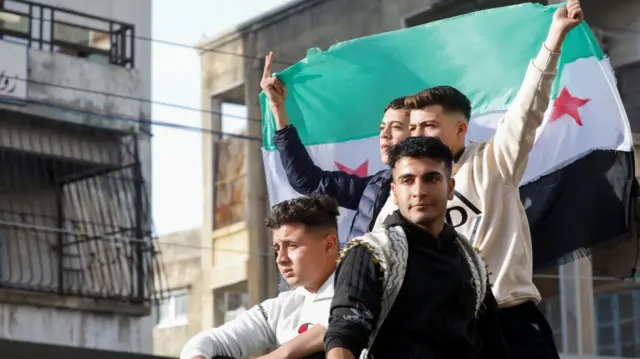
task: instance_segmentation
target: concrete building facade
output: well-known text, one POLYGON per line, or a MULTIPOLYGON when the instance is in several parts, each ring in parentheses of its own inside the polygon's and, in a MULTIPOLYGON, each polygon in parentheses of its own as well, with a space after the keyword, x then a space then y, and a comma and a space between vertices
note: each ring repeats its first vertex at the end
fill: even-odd
POLYGON ((170 284, 163 299, 156 304, 154 312, 155 325, 153 331, 154 354, 172 357, 179 357, 183 345, 188 339, 202 330, 202 307, 208 305, 200 300, 204 283, 202 279, 201 256, 209 255, 210 249, 201 247, 201 229, 193 229, 166 235, 158 238, 158 248, 162 254, 163 268, 167 282, 170 284))
POLYGON ((0 339, 135 353, 152 353, 152 319, 149 315, 157 272, 156 253, 153 242, 150 209, 151 161, 150 136, 150 103, 138 100, 151 97, 151 43, 137 37, 151 37, 151 0, 122 0, 102 1, 80 0, 2 0, 0 4, 0 175, 0 339))
MULTIPOLYGON (((304 57, 307 49, 315 47, 326 49, 337 42, 426 23, 474 11, 525 2, 513 0, 443 0, 439 1, 409 0, 383 1, 357 0, 307 0, 295 1, 239 26, 230 32, 200 43, 202 66, 202 102, 205 109, 218 114, 225 102, 246 105, 249 119, 261 118, 258 97, 264 57, 270 50, 276 53, 275 71, 280 71, 304 57)), ((591 257, 536 275, 536 281, 545 298, 541 305, 553 326, 560 349, 570 358, 638 357, 640 353, 640 293, 635 281, 619 279, 629 273, 635 259, 635 243, 624 242, 615 247, 599 251, 591 257)), ((245 283, 252 303, 274 294, 274 279, 273 257, 264 254, 270 246, 270 238, 261 225, 268 208, 260 149, 261 124, 250 120, 247 127, 247 139, 243 140, 244 171, 242 180, 247 189, 244 198, 246 220, 235 227, 238 231, 217 226, 213 215, 221 177, 214 164, 219 156, 217 145, 221 137, 205 135, 204 140, 204 164, 205 222, 202 239, 204 245, 213 245, 215 258, 223 255, 216 252, 216 232, 231 230, 235 236, 224 235, 225 245, 251 249, 247 257, 238 258, 236 263, 242 270, 234 273, 233 281, 245 283)), ((619 86, 634 132, 640 133, 639 88, 640 43, 637 38, 640 27, 640 2, 629 0, 606 1, 584 0, 583 5, 589 23, 596 31, 617 72, 619 86)), ((220 115, 204 114, 203 127, 217 132, 221 129, 220 115)), ((208 278, 209 284, 226 276, 208 278)), ((214 322, 214 312, 206 317, 214 322)), ((556 2, 543 0, 537 2, 545 4, 556 2)))

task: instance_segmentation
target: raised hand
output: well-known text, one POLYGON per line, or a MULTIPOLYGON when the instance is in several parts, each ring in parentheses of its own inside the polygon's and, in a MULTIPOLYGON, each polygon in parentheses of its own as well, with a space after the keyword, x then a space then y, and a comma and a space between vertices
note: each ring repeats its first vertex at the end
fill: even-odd
POLYGON ((556 52, 560 52, 563 43, 568 33, 582 22, 584 17, 580 2, 580 0, 568 0, 566 6, 559 7, 554 14, 549 32, 545 45, 550 50, 556 52))
POLYGON ((260 84, 262 89, 266 95, 273 112, 283 109, 286 96, 286 88, 278 78, 272 75, 273 52, 269 52, 266 58, 262 79, 260 84))
POLYGON ((580 0, 568 0, 566 7, 559 7, 554 14, 552 22, 552 28, 557 31, 567 33, 578 25, 583 21, 583 14, 580 2, 580 0))

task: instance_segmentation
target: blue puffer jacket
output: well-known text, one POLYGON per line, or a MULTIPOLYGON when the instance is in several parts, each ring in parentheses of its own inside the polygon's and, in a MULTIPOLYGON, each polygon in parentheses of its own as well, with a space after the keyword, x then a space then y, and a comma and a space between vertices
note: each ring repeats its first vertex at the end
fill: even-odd
POLYGON ((339 206, 356 211, 351 226, 347 240, 360 236, 369 231, 373 225, 378 214, 389 196, 391 176, 390 170, 385 170, 364 178, 338 171, 324 171, 313 163, 299 137, 297 130, 292 126, 288 126, 276 132, 274 143, 279 152, 282 164, 287 176, 288 181, 292 188, 302 195, 323 194, 331 196, 338 202, 339 206))

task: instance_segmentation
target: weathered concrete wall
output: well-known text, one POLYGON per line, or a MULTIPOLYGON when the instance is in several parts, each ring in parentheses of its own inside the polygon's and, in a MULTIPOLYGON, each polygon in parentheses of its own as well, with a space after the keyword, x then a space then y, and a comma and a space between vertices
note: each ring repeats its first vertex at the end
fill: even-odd
MULTIPOLYGON (((220 41, 213 44, 203 43, 204 49, 201 56, 203 94, 207 103, 209 97, 216 94, 230 90, 231 88, 244 84, 244 71, 242 65, 241 57, 234 55, 224 54, 226 53, 244 55, 244 48, 242 39, 231 35, 227 41, 227 37, 222 37, 220 41), (214 47, 218 52, 208 52, 207 48, 214 47)), ((203 105, 209 105, 203 101, 203 105)))
POLYGON ((57 85, 140 98, 148 98, 140 75, 137 70, 130 70, 122 67, 92 62, 65 54, 52 53, 30 48, 29 53, 28 81, 27 94, 28 103, 24 105, 16 105, 0 103, 0 108, 34 116, 83 125, 125 131, 129 131, 138 127, 137 118, 150 118, 150 107, 145 103, 138 101, 53 86, 57 85))
POLYGON ((235 284, 247 280, 247 262, 252 254, 256 253, 256 249, 252 249, 249 245, 248 234, 248 230, 246 222, 240 222, 214 231, 210 238, 213 247, 212 258, 213 267, 211 268, 213 281, 211 284, 211 289, 215 289, 235 284))
POLYGON ((108 314, 103 315, 69 310, 48 308, 0 303, 0 338, 5 339, 90 348, 131 352, 138 353, 150 353, 152 346, 150 335, 151 329, 151 317, 141 319, 136 317, 108 314))
POLYGON ((217 141, 216 146, 217 157, 215 161, 217 169, 216 170, 217 175, 214 187, 216 199, 214 225, 215 229, 222 228, 239 222, 243 220, 245 216, 244 199, 246 195, 245 167, 244 154, 243 150, 246 140, 230 138, 217 141))
MULTIPOLYGON (((135 39, 135 54, 136 62, 135 67, 139 73, 140 81, 140 95, 146 98, 150 98, 151 94, 151 42, 143 38, 151 38, 152 32, 151 26, 152 6, 152 0, 137 0, 135 1, 127 0, 94 1, 90 0, 37 0, 38 3, 54 6, 62 7, 80 12, 128 23, 135 25, 136 36, 144 39, 135 39)), ((118 88, 111 88, 111 92, 116 92, 118 88)), ((145 110, 144 113, 150 114, 150 110, 145 110)))
POLYGON ((43 126, 33 122, 31 118, 0 110, 0 147, 36 155, 45 155, 65 160, 80 161, 92 164, 109 165, 118 165, 122 159, 122 148, 117 136, 100 135, 96 134, 89 135, 85 132, 73 128, 56 126, 43 126))
POLYGON ((200 256, 208 254, 206 249, 201 248, 201 229, 195 229, 162 236, 158 239, 159 247, 162 254, 162 258, 167 281, 170 285, 170 290, 188 289, 188 322, 184 325, 165 327, 154 327, 153 332, 153 354, 178 357, 183 346, 190 337, 202 330, 202 307, 213 304, 200 301, 202 292, 205 288, 202 278, 202 270, 200 264, 200 256))

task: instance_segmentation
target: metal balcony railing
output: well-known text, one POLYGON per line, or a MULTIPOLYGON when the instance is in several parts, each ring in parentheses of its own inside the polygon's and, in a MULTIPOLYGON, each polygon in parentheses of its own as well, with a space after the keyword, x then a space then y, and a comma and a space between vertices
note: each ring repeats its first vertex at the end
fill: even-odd
POLYGON ((110 64, 132 68, 134 67, 134 48, 135 32, 134 25, 78 12, 72 10, 20 0, 0 0, 0 38, 11 39, 26 43, 31 47, 83 57, 101 57, 107 59, 110 64))
POLYGON ((163 290, 162 269, 153 234, 148 190, 142 174, 143 164, 138 148, 138 134, 113 134, 93 130, 59 127, 38 127, 18 121, 6 122, 0 137, 0 290, 27 291, 114 301, 133 304, 148 304, 163 290))

